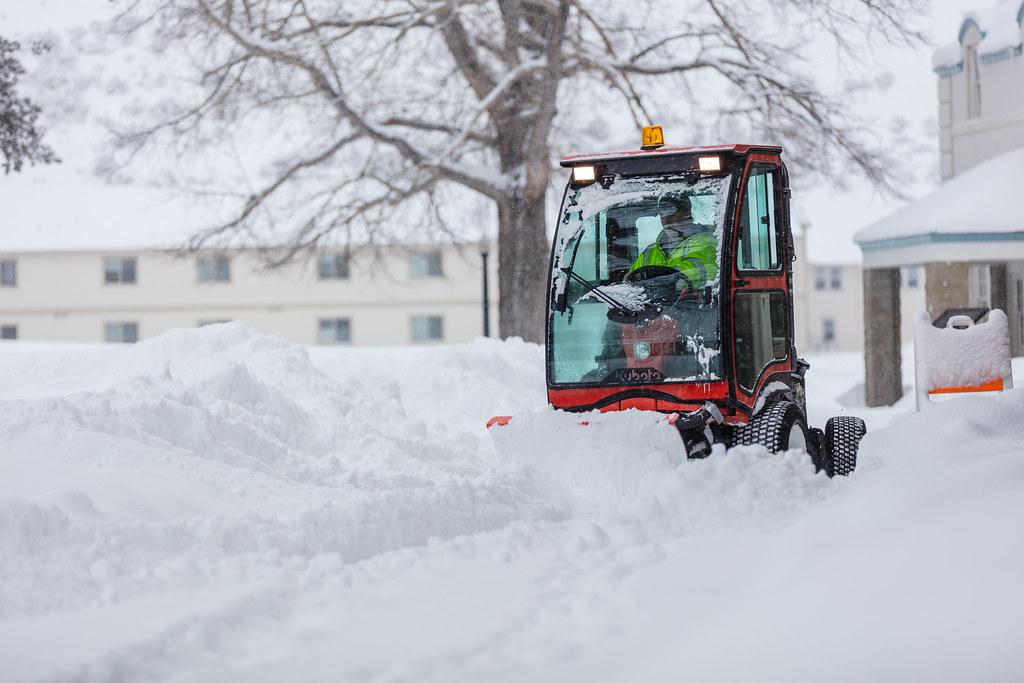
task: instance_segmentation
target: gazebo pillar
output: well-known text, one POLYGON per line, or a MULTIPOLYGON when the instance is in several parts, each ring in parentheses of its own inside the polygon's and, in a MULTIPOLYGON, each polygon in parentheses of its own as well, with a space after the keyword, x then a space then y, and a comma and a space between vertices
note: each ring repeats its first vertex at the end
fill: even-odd
POLYGON ((925 265, 925 280, 927 313, 934 322, 946 310, 952 308, 963 308, 968 306, 969 296, 969 278, 970 264, 965 261, 960 262, 930 262, 925 265))
POLYGON ((901 361, 900 268, 864 268, 863 273, 863 286, 865 345, 865 404, 869 407, 889 406, 899 400, 903 394, 901 361))

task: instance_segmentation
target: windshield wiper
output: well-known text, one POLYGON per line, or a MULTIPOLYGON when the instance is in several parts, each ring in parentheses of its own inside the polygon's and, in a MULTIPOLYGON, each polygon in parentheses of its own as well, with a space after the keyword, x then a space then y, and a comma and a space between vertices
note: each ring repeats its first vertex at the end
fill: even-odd
MULTIPOLYGON (((637 313, 629 309, 623 304, 611 296, 599 289, 600 285, 591 283, 574 272, 570 266, 559 269, 568 276, 574 279, 583 286, 586 290, 585 294, 593 293, 596 297, 621 315, 628 318, 636 317, 637 313)), ((559 310, 565 310, 565 305, 566 301, 563 299, 559 310)))

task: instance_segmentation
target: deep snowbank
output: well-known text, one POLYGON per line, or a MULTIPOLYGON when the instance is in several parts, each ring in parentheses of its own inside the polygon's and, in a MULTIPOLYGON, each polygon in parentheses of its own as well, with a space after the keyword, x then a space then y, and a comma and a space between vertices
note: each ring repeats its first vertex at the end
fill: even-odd
MULTIPOLYGON (((1024 390, 942 403, 919 415, 866 411, 873 430, 863 442, 863 465, 853 478, 833 481, 814 473, 805 456, 741 447, 700 462, 680 462, 669 450, 641 446, 642 413, 617 415, 621 430, 579 430, 576 418, 536 409, 544 402, 542 353, 532 345, 481 340, 468 345, 413 349, 305 349, 228 325, 176 332, 129 348, 0 345, 0 376, 6 381, 0 416, 0 665, 5 680, 378 680, 385 681, 574 680, 792 680, 1019 679, 1024 671, 1021 571, 1024 555, 1024 390), (525 415, 526 438, 506 457, 498 459, 482 425, 495 412, 525 415)), ((812 358, 811 415, 817 422, 861 379, 855 358, 812 358)))
MULTIPOLYGON (((311 561, 326 555, 348 564, 390 550, 504 526, 513 521, 564 517, 540 492, 529 473, 497 468, 479 456, 479 437, 439 441, 405 413, 395 379, 367 381, 355 372, 338 381, 318 371, 302 348, 230 324, 205 330, 175 332, 138 346, 116 350, 13 350, 2 362, 10 397, 0 402, 0 440, 4 445, 0 468, 0 605, 2 641, 16 646, 19 621, 62 611, 80 611, 207 586, 269 566, 311 561), (47 371, 52 356, 57 373, 47 371)), ((26 666, 50 658, 51 652, 5 652, 26 666)))

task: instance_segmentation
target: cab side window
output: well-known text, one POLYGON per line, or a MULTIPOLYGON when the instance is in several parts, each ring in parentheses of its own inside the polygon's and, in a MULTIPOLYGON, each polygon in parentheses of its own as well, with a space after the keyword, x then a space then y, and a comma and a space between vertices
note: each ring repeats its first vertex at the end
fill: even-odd
POLYGON ((771 271, 780 269, 782 265, 779 252, 779 241, 777 231, 776 206, 777 171, 773 168, 755 167, 751 171, 746 184, 741 212, 736 257, 738 271, 771 271))
POLYGON ((735 298, 735 349, 737 380, 744 390, 752 392, 763 369, 772 362, 784 360, 788 353, 788 337, 786 310, 786 294, 781 291, 739 291, 735 298))

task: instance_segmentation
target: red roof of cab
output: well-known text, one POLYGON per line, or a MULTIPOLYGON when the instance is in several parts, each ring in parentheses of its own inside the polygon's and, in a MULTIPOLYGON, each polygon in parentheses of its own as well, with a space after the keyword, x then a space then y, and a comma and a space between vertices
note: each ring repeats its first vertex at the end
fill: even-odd
POLYGON ((783 147, 775 145, 728 144, 720 145, 679 147, 675 146, 671 147, 667 146, 648 150, 639 149, 610 152, 570 155, 562 158, 560 164, 565 167, 574 165, 581 162, 627 158, 633 158, 643 156, 652 156, 708 152, 730 152, 744 154, 753 149, 763 150, 769 152, 782 153, 783 147))

